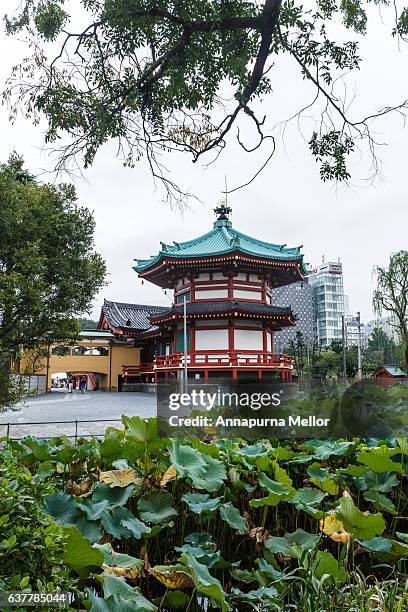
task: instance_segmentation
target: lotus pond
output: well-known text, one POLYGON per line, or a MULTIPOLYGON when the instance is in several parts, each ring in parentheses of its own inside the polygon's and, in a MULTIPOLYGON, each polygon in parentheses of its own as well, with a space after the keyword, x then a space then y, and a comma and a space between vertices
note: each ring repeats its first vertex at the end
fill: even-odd
POLYGON ((32 437, 19 441, 4 440, 0 468, 0 590, 67 590, 73 593, 71 608, 99 612, 207 611, 290 610, 313 612, 340 610, 399 612, 408 609, 407 583, 408 551, 408 439, 307 440, 286 442, 271 439, 248 442, 242 439, 158 439, 156 420, 123 417, 123 428, 108 428, 103 439, 79 439, 76 444, 63 437, 47 441, 32 437))

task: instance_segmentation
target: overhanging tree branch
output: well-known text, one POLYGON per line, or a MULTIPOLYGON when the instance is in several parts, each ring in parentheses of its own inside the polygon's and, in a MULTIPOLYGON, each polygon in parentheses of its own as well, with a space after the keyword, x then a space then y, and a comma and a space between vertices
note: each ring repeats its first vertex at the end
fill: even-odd
MULTIPOLYGON (((374 0, 355 0, 351 3, 318 3, 314 9, 284 0, 228 0, 218 3, 206 0, 198 4, 192 0, 181 3, 165 0, 158 5, 152 0, 115 4, 102 0, 93 9, 89 25, 70 33, 60 0, 49 0, 46 7, 41 0, 23 0, 21 17, 6 22, 9 34, 25 31, 32 45, 32 57, 19 69, 15 69, 4 97, 14 113, 20 109, 36 121, 45 116, 48 122, 46 141, 61 151, 56 168, 65 169, 80 156, 85 166, 91 164, 100 146, 110 139, 117 140, 119 152, 128 166, 145 157, 154 177, 166 184, 166 170, 159 158, 169 152, 187 152, 195 163, 212 153, 212 164, 225 151, 231 130, 236 127, 237 144, 248 154, 258 150, 265 140, 271 140, 273 148, 265 157, 269 163, 276 145, 271 113, 258 118, 255 103, 271 91, 274 59, 284 53, 292 55, 301 70, 301 77, 306 78, 316 90, 313 101, 293 115, 299 122, 305 109, 317 111, 316 128, 307 140, 311 153, 319 163, 322 180, 349 180, 347 161, 358 143, 366 144, 372 163, 373 177, 378 173, 377 141, 370 129, 375 119, 395 111, 405 118, 408 101, 367 113, 363 119, 353 119, 346 95, 338 92, 339 74, 358 69, 361 63, 356 40, 340 42, 328 34, 327 24, 339 19, 352 34, 364 35, 367 21, 366 7, 374 0), (256 144, 247 144, 239 124, 243 115, 249 117, 257 138, 256 144), (55 40, 62 37, 60 51, 50 63, 46 58, 44 41, 55 40), (59 145, 65 133, 72 141, 59 145)), ((404 12, 396 15, 393 33, 403 38, 408 25, 408 17, 404 12)), ((254 177, 266 166, 263 162, 254 177)))

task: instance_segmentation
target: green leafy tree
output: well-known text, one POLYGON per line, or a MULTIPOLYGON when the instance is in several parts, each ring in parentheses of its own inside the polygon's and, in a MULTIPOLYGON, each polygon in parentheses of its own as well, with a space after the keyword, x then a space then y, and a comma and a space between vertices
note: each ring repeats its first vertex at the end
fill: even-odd
POLYGON ((397 352, 395 343, 380 327, 375 327, 368 341, 366 350, 364 352, 364 363, 366 371, 372 373, 377 371, 386 363, 394 363, 397 359, 397 352))
POLYGON ((369 10, 379 3, 394 22, 388 33, 404 41, 408 30, 408 9, 399 9, 389 0, 317 0, 313 3, 302 3, 298 0, 223 0, 187 0, 180 2, 173 0, 80 0, 82 24, 73 25, 64 0, 23 0, 16 15, 5 18, 8 34, 27 35, 31 56, 14 70, 5 94, 13 113, 20 107, 36 122, 45 117, 48 123, 46 142, 59 144, 61 135, 68 136, 69 142, 62 148, 59 164, 64 167, 79 155, 86 166, 91 164, 100 146, 110 139, 119 140, 119 149, 126 163, 131 165, 142 157, 146 158, 154 175, 163 181, 169 198, 187 195, 166 175, 160 157, 163 152, 180 151, 190 154, 194 163, 206 154, 218 156, 227 144, 229 134, 234 130, 239 145, 248 152, 264 147, 266 161, 256 174, 268 163, 275 150, 275 133, 265 117, 257 115, 258 101, 272 94, 275 66, 284 55, 298 68, 299 80, 307 80, 316 91, 310 103, 288 119, 296 121, 313 113, 318 127, 309 132, 308 143, 311 153, 319 164, 322 180, 348 180, 347 160, 358 142, 365 142, 376 166, 376 142, 370 131, 374 119, 395 110, 404 115, 408 105, 406 101, 379 110, 371 108, 361 117, 353 117, 342 80, 344 73, 358 70, 362 62, 358 42, 366 36, 369 10), (256 140, 244 142, 238 126, 243 115, 251 122, 256 140))
POLYGON ((366 351, 364 354, 364 369, 368 374, 378 372, 381 367, 383 366, 386 361, 383 350, 376 351, 366 351))
POLYGON ((343 350, 343 344, 342 340, 338 340, 336 339, 332 341, 330 347, 331 350, 338 354, 342 354, 343 350))
POLYGON ((379 327, 374 327, 373 331, 368 340, 367 347, 367 351, 383 351, 386 349, 392 349, 396 346, 392 339, 386 334, 384 330, 379 327))
POLYGON ((326 378, 338 378, 341 366, 341 355, 338 353, 330 349, 325 350, 321 351, 318 362, 322 372, 326 378))
MULTIPOLYGON (((323 372, 326 378, 330 378, 341 379, 343 376, 343 349, 341 341, 334 341, 330 347, 320 353, 319 360, 319 365, 323 372)), ((358 368, 358 364, 357 347, 353 346, 346 349, 346 374, 348 378, 352 378, 356 376, 358 368)))
POLYGON ((97 322, 93 320, 85 318, 81 318, 80 320, 79 318, 79 323, 81 331, 86 330, 96 330, 97 328, 97 322))
POLYGON ((395 360, 397 365, 402 369, 406 368, 405 363, 405 347, 403 342, 400 342, 396 344, 395 349, 395 360))
POLYGON ((301 331, 297 331, 294 338, 291 339, 288 343, 287 349, 287 353, 293 358, 293 364, 296 371, 300 379, 304 378, 305 369, 308 365, 310 358, 308 348, 304 339, 303 333, 301 331))
MULTIPOLYGON (((346 351, 346 373, 348 378, 353 378, 357 375, 358 369, 358 351, 357 346, 350 346, 346 351)), ((363 365, 364 367, 364 362, 363 365)))
POLYGON ((398 331, 404 345, 404 363, 405 371, 408 371, 408 251, 402 250, 390 256, 388 267, 377 267, 377 287, 373 295, 373 302, 376 312, 381 316, 384 311, 395 318, 395 327, 398 331))
POLYGON ((7 377, 11 357, 15 357, 21 349, 32 349, 41 343, 75 338, 79 330, 78 315, 88 311, 96 294, 103 285, 106 272, 105 264, 100 255, 94 251, 93 237, 95 224, 91 212, 78 204, 73 186, 64 184, 56 186, 36 182, 28 173, 22 172, 22 161, 13 156, 8 163, 0 166, 0 356, 3 374, 0 392, 0 406, 6 397, 7 377))

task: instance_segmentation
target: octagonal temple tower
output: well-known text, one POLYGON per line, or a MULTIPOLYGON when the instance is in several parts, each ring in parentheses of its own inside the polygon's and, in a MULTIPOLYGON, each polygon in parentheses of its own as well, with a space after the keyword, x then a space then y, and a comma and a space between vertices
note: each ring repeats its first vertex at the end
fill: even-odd
POLYGON ((160 253, 146 260, 139 259, 134 267, 139 276, 161 287, 174 290, 174 306, 150 316, 152 327, 144 336, 150 342, 156 337, 153 367, 156 381, 166 381, 170 376, 181 375, 184 361, 184 301, 186 303, 188 377, 213 382, 233 380, 291 381, 292 361, 287 355, 274 353, 273 332, 296 323, 290 308, 273 306, 273 288, 304 279, 306 273, 300 247, 290 248, 257 240, 234 229, 229 218, 231 209, 223 204, 214 210, 217 218, 211 231, 190 241, 169 245, 162 243, 160 253))

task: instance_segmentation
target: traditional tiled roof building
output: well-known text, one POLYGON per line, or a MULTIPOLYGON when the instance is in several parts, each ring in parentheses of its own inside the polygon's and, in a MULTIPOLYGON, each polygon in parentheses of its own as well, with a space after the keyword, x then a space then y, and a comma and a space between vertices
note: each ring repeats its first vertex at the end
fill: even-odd
POLYGON ((274 353, 273 335, 278 330, 295 325, 295 318, 290 308, 273 304, 273 289, 304 279, 306 272, 300 247, 290 248, 285 245, 266 243, 235 230, 229 218, 231 210, 223 205, 215 209, 217 217, 212 230, 190 241, 170 245, 162 243, 158 254, 147 259, 138 259, 134 268, 140 277, 174 293, 173 307, 167 308, 104 301, 99 327, 127 337, 133 337, 136 345, 142 347, 142 363, 138 372, 125 371, 126 376, 141 376, 150 381, 160 381, 181 373, 186 351, 188 376, 206 381, 215 379, 232 380, 249 379, 290 381, 292 366, 289 356, 274 353))

